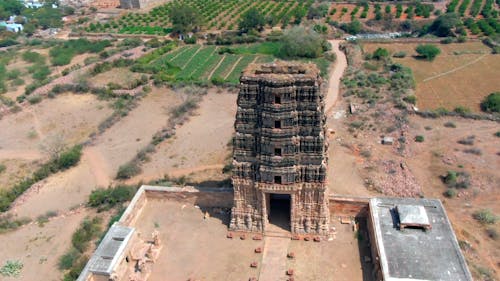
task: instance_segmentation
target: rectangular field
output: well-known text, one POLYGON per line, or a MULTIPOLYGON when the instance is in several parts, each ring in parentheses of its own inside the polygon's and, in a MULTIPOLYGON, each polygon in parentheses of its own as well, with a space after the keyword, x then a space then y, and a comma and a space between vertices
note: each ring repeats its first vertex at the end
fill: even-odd
POLYGON ((415 49, 419 45, 415 43, 393 43, 389 44, 377 43, 364 43, 363 47, 365 52, 373 52, 379 47, 388 49, 391 54, 402 51, 407 53, 405 58, 392 58, 394 61, 410 67, 413 71, 416 83, 417 107, 422 110, 436 109, 441 107, 451 110, 459 106, 464 106, 475 112, 480 112, 480 103, 484 97, 493 92, 500 90, 500 82, 498 74, 500 67, 500 56, 491 54, 491 49, 479 42, 471 42, 458 44, 440 44, 436 45, 441 49, 441 54, 437 56, 435 60, 431 62, 425 60, 417 59, 415 49))

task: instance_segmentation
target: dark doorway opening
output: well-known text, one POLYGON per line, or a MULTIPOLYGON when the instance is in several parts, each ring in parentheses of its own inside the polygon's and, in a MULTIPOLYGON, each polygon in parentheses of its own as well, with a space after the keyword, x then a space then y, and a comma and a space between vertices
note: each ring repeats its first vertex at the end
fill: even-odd
POLYGON ((268 217, 270 225, 269 229, 272 231, 273 229, 276 230, 283 231, 281 230, 290 231, 291 229, 290 221, 291 217, 291 194, 269 194, 269 200, 268 217))

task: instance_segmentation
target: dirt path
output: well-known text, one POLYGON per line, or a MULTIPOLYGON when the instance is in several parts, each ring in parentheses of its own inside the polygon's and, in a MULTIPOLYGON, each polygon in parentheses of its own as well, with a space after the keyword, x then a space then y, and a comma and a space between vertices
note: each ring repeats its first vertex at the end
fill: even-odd
POLYGON ((333 68, 330 72, 327 94, 325 102, 326 102, 326 112, 328 115, 333 108, 337 100, 339 93, 340 85, 340 81, 347 66, 347 60, 345 54, 339 49, 339 45, 342 40, 329 40, 329 42, 332 46, 332 50, 336 55, 336 60, 333 66, 333 68))
POLYGON ((424 82, 438 78, 455 72, 467 67, 471 65, 476 63, 489 54, 483 54, 483 55, 476 59, 470 62, 463 65, 450 70, 427 78, 422 81, 424 82))
POLYGON ((264 281, 268 281, 287 280, 285 273, 286 273, 286 256, 291 239, 287 238, 279 237, 265 237, 265 242, 263 255, 262 260, 262 265, 259 280, 264 281))
POLYGON ((96 180, 97 185, 104 187, 109 185, 112 179, 109 177, 110 171, 109 173, 110 168, 108 167, 107 162, 105 158, 96 147, 88 147, 84 152, 84 156, 88 161, 90 169, 96 180))

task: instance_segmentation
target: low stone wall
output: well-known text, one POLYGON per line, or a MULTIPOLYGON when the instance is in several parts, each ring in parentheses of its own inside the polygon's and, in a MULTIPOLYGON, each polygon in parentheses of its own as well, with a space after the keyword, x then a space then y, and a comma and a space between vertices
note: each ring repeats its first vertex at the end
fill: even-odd
POLYGON ((166 199, 189 203, 202 207, 209 207, 231 208, 233 204, 233 192, 232 188, 206 188, 184 187, 172 187, 150 186, 145 185, 141 186, 118 222, 122 225, 129 226, 133 226, 133 225, 141 213, 148 200, 157 200, 166 199))
POLYGON ((190 203, 203 207, 212 207, 231 208, 233 204, 233 192, 231 188, 202 188, 186 187, 178 188, 174 187, 172 188, 152 187, 154 188, 146 187, 146 196, 148 199, 167 199, 190 203))
POLYGON ((368 216, 369 204, 369 198, 364 198, 360 197, 358 198, 354 197, 334 196, 329 196, 329 206, 330 214, 334 216, 362 217, 365 218, 368 216))

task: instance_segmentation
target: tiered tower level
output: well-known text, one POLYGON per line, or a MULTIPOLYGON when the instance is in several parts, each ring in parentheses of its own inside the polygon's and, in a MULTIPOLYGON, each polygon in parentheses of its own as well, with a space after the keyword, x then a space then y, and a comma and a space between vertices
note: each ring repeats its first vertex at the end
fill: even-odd
POLYGON ((238 107, 235 124, 236 133, 234 141, 233 169, 234 203, 230 225, 230 230, 264 232, 269 223, 268 218, 270 210, 270 196, 276 194, 290 196, 290 231, 296 234, 315 234, 324 235, 328 234, 329 219, 328 198, 326 188, 327 154, 327 143, 325 139, 325 130, 324 99, 321 89, 321 79, 318 68, 313 64, 304 64, 285 62, 268 64, 252 64, 243 73, 240 79, 240 90, 237 102, 238 107))

